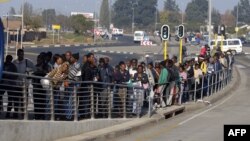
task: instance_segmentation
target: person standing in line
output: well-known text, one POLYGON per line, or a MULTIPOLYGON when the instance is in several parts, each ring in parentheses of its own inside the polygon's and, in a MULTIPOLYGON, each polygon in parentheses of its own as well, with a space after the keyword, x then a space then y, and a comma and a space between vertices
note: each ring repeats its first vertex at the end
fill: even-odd
MULTIPOLYGON (((15 113, 14 112, 13 118, 17 118, 18 106, 19 99, 20 98, 16 97, 18 93, 14 92, 15 88, 16 82, 15 82, 18 77, 17 75, 7 74, 3 74, 3 80, 0 81, 0 107, 1 105, 0 110, 1 108, 0 112, 3 111, 3 99, 2 97, 6 90, 8 94, 8 98, 7 113, 6 118, 10 118, 11 107, 12 108, 13 108, 15 113), (14 107, 12 107, 13 105, 14 107)), ((5 60, 6 60, 4 64, 3 71, 15 73, 17 73, 17 69, 15 65, 12 63, 13 57, 11 55, 7 55, 5 60)))
MULTIPOLYGON (((33 62, 26 58, 24 58, 24 50, 22 49, 18 49, 17 52, 17 59, 13 61, 13 65, 14 63, 17 69, 17 73, 29 75, 32 71, 33 73, 35 69, 35 64, 34 66, 33 62)), ((23 96, 23 85, 28 82, 26 77, 22 75, 20 75, 19 77, 18 75, 17 84, 16 82, 17 87, 15 87, 15 91, 17 91, 17 97, 19 97, 20 109, 22 111, 24 111, 25 108, 23 96), (24 79, 25 81, 23 84, 24 79)), ((19 114, 21 115, 21 118, 23 118, 23 114, 19 114)), ((26 89, 25 87, 25 91, 27 91, 26 89)), ((29 95, 25 96, 28 97, 28 96, 29 95)))
MULTIPOLYGON (((81 79, 81 66, 79 62, 78 64, 79 57, 79 53, 75 53, 77 54, 72 54, 72 55, 69 61, 70 65, 68 74, 68 78, 69 82, 68 83, 68 87, 66 87, 66 93, 64 99, 64 101, 66 120, 73 120, 73 115, 74 100, 74 96, 76 96, 79 94, 75 93, 74 92, 74 87, 76 87, 77 91, 80 87, 80 83, 79 83, 81 79)), ((77 102, 76 100, 75 102, 77 102)))
POLYGON ((189 94, 185 92, 186 88, 185 90, 187 82, 187 73, 184 66, 182 64, 179 69, 180 79, 181 79, 180 82, 181 82, 180 87, 180 91, 179 100, 178 104, 181 105, 181 104, 186 102, 188 100, 187 98, 187 94, 189 94))
MULTIPOLYGON (((79 108, 79 113, 80 119, 85 118, 90 118, 91 106, 90 107, 91 101, 90 103, 91 98, 91 94, 90 93, 91 89, 90 89, 93 84, 89 83, 82 83, 81 86, 81 93, 79 93, 79 105, 78 110, 79 108)), ((88 53, 87 56, 87 62, 82 66, 81 71, 81 78, 83 82, 86 81, 93 81, 95 80, 94 69, 96 68, 95 64, 95 60, 94 55, 93 53, 88 53)))

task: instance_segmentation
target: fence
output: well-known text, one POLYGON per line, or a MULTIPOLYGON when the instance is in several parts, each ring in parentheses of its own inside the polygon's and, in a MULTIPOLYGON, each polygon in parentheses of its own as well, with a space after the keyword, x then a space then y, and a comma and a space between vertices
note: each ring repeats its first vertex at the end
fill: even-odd
POLYGON ((150 118, 156 109, 155 103, 159 103, 161 107, 169 106, 176 102, 176 103, 180 104, 184 102, 191 101, 203 100, 203 98, 212 95, 223 88, 231 81, 232 75, 232 70, 224 70, 196 78, 189 78, 185 83, 181 83, 179 80, 165 84, 158 85, 157 89, 153 89, 153 86, 142 87, 140 83, 136 82, 132 84, 120 84, 92 82, 79 82, 67 81, 68 86, 64 88, 64 81, 60 87, 53 86, 52 81, 47 78, 6 72, 3 73, 8 77, 2 80, 0 84, 0 97, 4 94, 3 99, 0 99, 2 116, 7 119, 12 118, 30 120, 28 119, 47 120, 72 120, 76 121, 85 119, 106 118, 137 118, 147 114, 150 118))

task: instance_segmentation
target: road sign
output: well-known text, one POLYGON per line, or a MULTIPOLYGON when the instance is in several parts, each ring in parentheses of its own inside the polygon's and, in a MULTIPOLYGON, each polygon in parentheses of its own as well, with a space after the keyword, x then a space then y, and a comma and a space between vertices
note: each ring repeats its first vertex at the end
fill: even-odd
POLYGON ((52 25, 52 29, 55 30, 60 30, 61 28, 61 26, 59 25, 52 25))
POLYGON ((162 40, 168 40, 170 35, 170 29, 168 25, 163 25, 161 28, 161 36, 162 40))

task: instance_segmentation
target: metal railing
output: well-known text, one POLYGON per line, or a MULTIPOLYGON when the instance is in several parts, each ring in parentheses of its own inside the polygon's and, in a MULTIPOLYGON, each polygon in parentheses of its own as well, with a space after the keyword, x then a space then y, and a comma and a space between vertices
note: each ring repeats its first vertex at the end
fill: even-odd
POLYGON ((41 83, 41 80, 48 79, 51 83, 52 79, 47 78, 14 73, 4 72, 5 75, 8 75, 8 79, 3 79, 0 84, 0 97, 4 94, 3 99, 0 99, 0 106, 2 118, 6 119, 15 118, 13 119, 36 120, 65 120, 76 121, 85 119, 106 118, 139 118, 144 115, 151 117, 154 112, 157 108, 156 103, 162 107, 170 106, 174 104, 181 104, 185 102, 198 101, 210 96, 224 88, 232 79, 232 70, 224 70, 196 78, 188 78, 185 84, 178 80, 164 84, 156 84, 157 86, 155 90, 153 86, 148 85, 147 89, 139 83, 127 84, 101 83, 92 81, 88 82, 80 81, 81 82, 67 81, 70 84, 64 88, 64 82, 60 82, 61 85, 53 86, 53 84, 45 85, 41 83))
POLYGON ((213 73, 200 76, 197 78, 191 77, 193 78, 188 78, 184 83, 180 80, 172 81, 174 82, 169 82, 165 84, 163 89, 159 92, 159 96, 156 97, 155 95, 148 98, 149 104, 148 112, 148 116, 151 117, 154 112, 157 108, 155 105, 155 99, 158 99, 158 106, 161 107, 165 107, 170 106, 174 104, 180 105, 187 102, 200 102, 211 103, 208 101, 204 101, 204 97, 209 97, 214 94, 223 89, 229 84, 232 79, 232 70, 226 69, 219 71, 213 73))

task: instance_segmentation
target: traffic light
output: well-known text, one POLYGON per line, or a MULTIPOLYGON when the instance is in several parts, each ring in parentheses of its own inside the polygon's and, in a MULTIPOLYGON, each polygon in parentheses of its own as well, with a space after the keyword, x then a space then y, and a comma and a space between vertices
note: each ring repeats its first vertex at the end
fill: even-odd
POLYGON ((170 35, 170 29, 168 25, 163 25, 161 28, 161 36, 162 40, 168 40, 170 35))
POLYGON ((183 38, 185 34, 184 27, 184 25, 179 25, 178 28, 178 36, 179 38, 183 38))
POLYGON ((225 38, 226 33, 226 29, 224 24, 223 23, 220 27, 220 32, 225 38))

